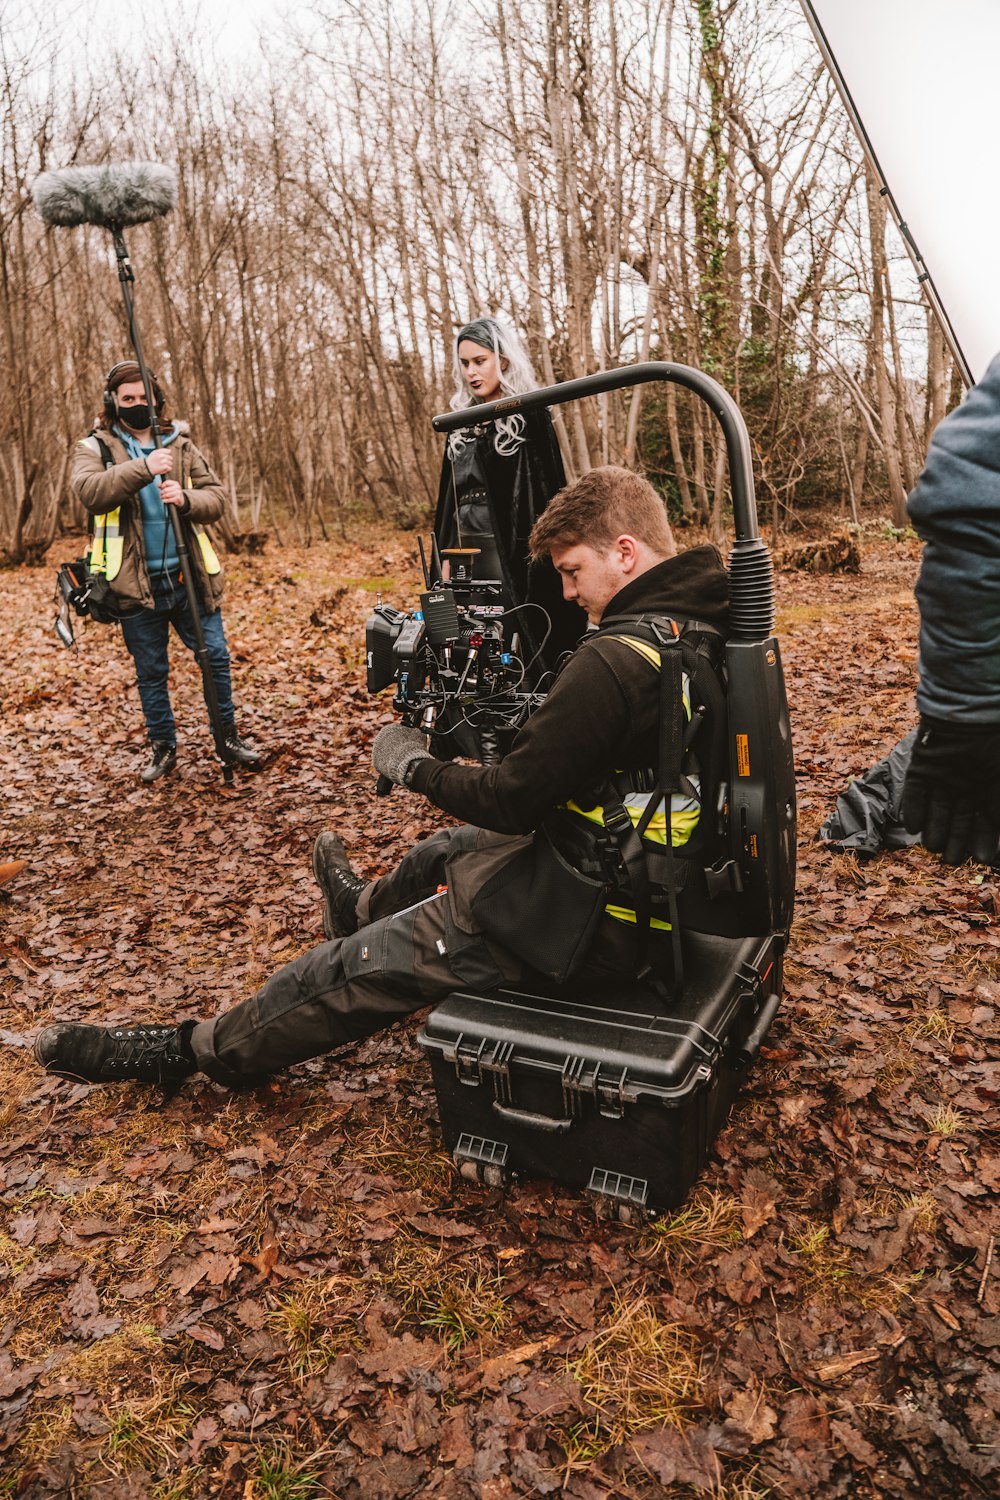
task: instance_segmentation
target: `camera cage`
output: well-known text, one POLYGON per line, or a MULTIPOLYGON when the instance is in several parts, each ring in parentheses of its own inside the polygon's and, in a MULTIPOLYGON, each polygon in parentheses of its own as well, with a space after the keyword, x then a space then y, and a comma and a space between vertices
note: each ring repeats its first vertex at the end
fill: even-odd
MULTIPOLYGON (((517 652, 511 624, 522 610, 540 608, 535 604, 505 605, 502 580, 471 578, 460 561, 455 576, 443 580, 443 561, 435 540, 432 544, 433 566, 428 566, 422 538, 419 544, 425 584, 418 610, 404 611, 378 601, 366 624, 366 673, 368 692, 377 693, 394 683, 393 707, 408 723, 438 734, 439 742, 450 741, 454 752, 475 754, 486 763, 496 759, 545 693, 524 688, 531 662, 526 664, 517 652)), ((458 548, 445 551, 449 560, 477 556, 477 549, 458 548)))

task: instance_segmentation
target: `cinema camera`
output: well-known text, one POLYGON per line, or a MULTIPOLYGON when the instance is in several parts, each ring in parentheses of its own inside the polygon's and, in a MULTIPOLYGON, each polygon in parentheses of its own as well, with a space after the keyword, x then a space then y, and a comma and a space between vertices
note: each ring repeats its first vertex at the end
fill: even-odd
MULTIPOLYGON (((439 748, 450 754, 465 754, 492 765, 506 752, 514 735, 545 695, 523 689, 527 669, 512 646, 510 623, 520 607, 504 608, 502 583, 470 578, 468 566, 477 549, 453 549, 444 553, 452 565, 450 580, 431 584, 422 541, 420 545, 426 588, 420 595, 420 609, 409 613, 378 602, 366 625, 367 691, 377 693, 394 683, 393 707, 406 723, 439 737, 439 748)), ((435 577, 441 578, 440 554, 434 546, 435 577)))

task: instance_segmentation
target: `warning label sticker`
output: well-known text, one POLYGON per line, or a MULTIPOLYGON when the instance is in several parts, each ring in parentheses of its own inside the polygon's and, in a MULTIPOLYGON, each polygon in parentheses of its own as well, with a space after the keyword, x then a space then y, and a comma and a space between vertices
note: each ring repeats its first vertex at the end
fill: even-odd
POLYGON ((749 777, 750 771, 749 740, 747 734, 736 734, 736 743, 737 772, 740 777, 749 777))

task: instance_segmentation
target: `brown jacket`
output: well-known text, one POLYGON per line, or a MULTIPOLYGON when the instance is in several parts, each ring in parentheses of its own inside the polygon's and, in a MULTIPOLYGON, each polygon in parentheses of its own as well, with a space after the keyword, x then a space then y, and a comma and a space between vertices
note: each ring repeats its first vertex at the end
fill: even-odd
MULTIPOLYGON (((145 459, 130 459, 120 439, 111 431, 101 430, 99 435, 115 461, 113 467, 105 469, 94 431, 73 446, 70 480, 73 491, 90 514, 98 517, 120 507, 123 544, 122 566, 110 585, 115 595, 125 603, 151 608, 154 601, 147 568, 141 520, 140 490, 152 481, 145 459)), ((216 611, 223 593, 223 573, 208 575, 193 528, 219 520, 225 508, 225 493, 209 464, 191 440, 185 423, 174 423, 179 434, 169 446, 176 463, 170 477, 176 480, 189 498, 190 508, 182 519, 190 560, 207 611, 216 611)))

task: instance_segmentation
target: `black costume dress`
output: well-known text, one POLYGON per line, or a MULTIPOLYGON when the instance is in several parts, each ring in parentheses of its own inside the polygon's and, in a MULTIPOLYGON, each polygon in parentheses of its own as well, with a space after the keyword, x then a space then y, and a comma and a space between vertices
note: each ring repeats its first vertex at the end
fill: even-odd
POLYGON ((548 559, 533 565, 528 561, 528 539, 532 526, 555 493, 565 485, 565 474, 551 416, 546 409, 521 414, 525 425, 524 440, 509 457, 496 451, 495 430, 492 422, 476 429, 471 439, 458 447, 449 443, 444 456, 434 528, 438 548, 477 547, 481 553, 473 562, 471 577, 500 579, 508 607, 530 603, 544 610, 553 628, 543 646, 547 622, 537 609, 522 610, 511 622, 522 641, 522 655, 527 663, 541 651, 530 675, 533 682, 578 642, 587 625, 585 614, 576 604, 563 599, 561 581, 548 559))

